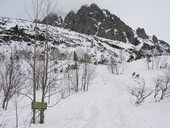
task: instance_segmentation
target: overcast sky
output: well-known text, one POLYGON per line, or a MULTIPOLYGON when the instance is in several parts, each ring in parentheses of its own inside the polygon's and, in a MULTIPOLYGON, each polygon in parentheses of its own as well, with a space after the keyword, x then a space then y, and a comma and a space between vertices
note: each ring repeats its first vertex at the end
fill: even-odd
MULTIPOLYGON (((170 0, 54 0, 52 1, 57 1, 56 12, 63 16, 71 10, 75 10, 75 11, 81 7, 81 5, 95 3, 101 8, 104 9, 108 9, 111 13, 116 15, 122 19, 123 21, 134 29, 139 28, 137 27, 145 28, 147 35, 151 35, 155 34, 158 38, 166 41, 170 43, 170 0)), ((29 10, 30 13, 31 9, 31 1, 33 0, 0 0, 0 16, 5 16, 9 17, 18 18, 29 19, 29 18, 25 10, 29 10)))

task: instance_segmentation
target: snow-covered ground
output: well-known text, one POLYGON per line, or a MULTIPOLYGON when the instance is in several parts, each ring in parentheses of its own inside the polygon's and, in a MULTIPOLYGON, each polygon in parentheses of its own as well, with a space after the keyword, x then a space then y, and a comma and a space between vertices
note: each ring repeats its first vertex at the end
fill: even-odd
MULTIPOLYGON (((145 78, 146 82, 146 86, 153 89, 154 84, 153 79, 158 75, 162 73, 166 69, 147 70, 145 59, 128 63, 122 75, 115 75, 111 74, 107 67, 102 65, 97 66, 97 74, 90 87, 88 92, 79 92, 65 99, 64 99, 55 106, 51 108, 48 108, 45 112, 45 124, 41 124, 31 125, 32 128, 170 128, 170 100, 166 99, 158 103, 154 102, 153 94, 140 105, 138 107, 134 105, 135 103, 135 98, 131 95, 129 90, 136 84, 137 79, 145 78), (136 79, 131 77, 133 72, 139 73, 141 75, 136 79)), ((28 127, 29 117, 27 122, 24 123, 31 111, 31 106, 29 100, 21 97, 20 102, 21 104, 19 108, 19 128, 23 128, 28 127)), ((6 118, 4 119, 7 124, 6 128, 11 128, 15 126, 15 110, 12 103, 11 103, 8 110, 4 113, 6 118)), ((170 57, 166 57, 168 62, 170 59, 170 57)))

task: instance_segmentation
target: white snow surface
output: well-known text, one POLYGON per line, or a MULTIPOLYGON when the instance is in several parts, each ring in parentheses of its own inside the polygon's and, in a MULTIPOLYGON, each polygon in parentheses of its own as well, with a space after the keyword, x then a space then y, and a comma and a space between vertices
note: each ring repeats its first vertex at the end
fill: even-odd
MULTIPOLYGON (((163 69, 147 70, 145 59, 126 64, 128 65, 124 72, 120 75, 115 75, 111 74, 107 67, 102 65, 97 66, 97 74, 90 87, 88 92, 79 92, 65 99, 64 99, 55 106, 51 108, 47 108, 45 112, 45 124, 37 124, 29 126, 32 128, 170 128, 170 103, 168 98, 163 101, 158 103, 154 102, 153 96, 150 96, 145 102, 138 106, 138 107, 134 105, 136 99, 130 94, 129 89, 135 86, 136 80, 131 75, 134 71, 140 74, 140 78, 145 78, 147 87, 153 88, 153 78, 160 74, 164 71, 163 69)), ((30 100, 25 98, 21 98, 19 103, 19 127, 22 128, 28 127, 28 117, 31 111, 30 100), (27 118, 27 122, 23 123, 27 118)), ((12 103, 11 102, 9 108, 6 112, 2 111, 6 116, 5 122, 7 123, 6 127, 11 128, 15 126, 15 111, 12 103)), ((170 61, 170 57, 166 57, 168 64, 170 61)), ((51 99, 54 101, 56 99, 51 99)))

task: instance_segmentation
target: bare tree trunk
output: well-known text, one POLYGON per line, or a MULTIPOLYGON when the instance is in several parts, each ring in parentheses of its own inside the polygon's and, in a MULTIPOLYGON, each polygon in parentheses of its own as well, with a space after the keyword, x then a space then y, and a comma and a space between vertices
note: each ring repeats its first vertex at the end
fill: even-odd
MULTIPOLYGON (((35 35, 34 48, 33 64, 33 102, 36 102, 36 87, 37 89, 36 80, 36 57, 37 51, 36 47, 37 43, 36 45, 37 41, 38 31, 38 26, 37 21, 39 17, 39 13, 41 13, 39 11, 41 7, 40 8, 41 4, 40 6, 40 1, 38 0, 36 0, 36 3, 34 3, 35 5, 34 4, 35 8, 34 7, 35 15, 35 19, 33 20, 36 20, 35 24, 35 29, 34 27, 35 31, 35 35)), ((33 113, 32 122, 33 123, 35 124, 36 118, 36 111, 37 110, 33 109, 33 113)))
MULTIPOLYGON (((37 22, 39 19, 40 14, 42 10, 42 6, 44 2, 44 0, 32 0, 33 18, 32 16, 31 18, 31 16, 28 12, 29 17, 34 21, 35 25, 34 29, 35 33, 35 38, 33 44, 34 42, 33 53, 33 64, 30 64, 32 69, 32 82, 33 82, 32 84, 33 88, 32 86, 33 90, 33 98, 32 102, 36 102, 36 89, 38 89, 38 87, 36 75, 36 68, 37 70, 36 66, 37 60, 36 62, 37 50, 36 46, 37 48, 38 32, 38 26, 37 22)), ((36 122, 36 111, 34 108, 32 111, 33 115, 32 116, 32 121, 31 121, 34 125, 36 122)))
POLYGON ((8 106, 9 100, 9 98, 7 98, 5 109, 6 111, 8 106))
MULTIPOLYGON (((40 110, 40 122, 38 123, 43 124, 44 122, 44 110, 40 110)), ((44 103, 44 95, 45 95, 43 90, 42 95, 42 101, 40 102, 44 103)))
MULTIPOLYGON (((44 65, 43 69, 44 68, 43 76, 44 80, 43 78, 42 91, 42 95, 41 102, 44 103, 45 95, 45 91, 47 87, 48 76, 48 72, 49 58, 49 51, 48 40, 49 36, 47 35, 49 35, 48 24, 48 19, 47 17, 46 24, 46 39, 44 49, 44 65)), ((43 124, 44 122, 44 110, 40 110, 40 124, 43 124)), ((51 1, 48 1, 47 4, 47 8, 46 12, 47 10, 47 16, 50 12, 51 4, 52 4, 51 1)))
POLYGON ((81 83, 81 90, 83 90, 84 80, 84 76, 82 76, 81 83))
POLYGON ((87 79, 87 62, 85 62, 84 67, 85 65, 84 70, 84 85, 83 88, 84 86, 83 90, 86 91, 86 87, 87 79))
POLYGON ((3 109, 7 110, 9 99, 8 101, 9 97, 9 91, 10 91, 8 87, 6 94, 5 93, 4 98, 2 106, 3 109))
POLYGON ((89 81, 87 81, 87 85, 85 86, 87 86, 86 90, 88 91, 89 85, 89 81))
MULTIPOLYGON (((36 102, 36 41, 35 41, 35 43, 34 43, 34 57, 33 57, 33 102, 36 102)), ((35 124, 35 120, 36 120, 36 110, 35 109, 33 109, 33 117, 32 117, 32 123, 35 124)), ((37 27, 37 22, 35 26, 37 27)), ((36 33, 38 33, 36 32, 36 33)), ((36 40, 36 39, 35 40, 36 40)))
POLYGON ((149 62, 147 62, 147 65, 149 71, 149 62))
POLYGON ((77 62, 75 63, 76 67, 76 87, 75 91, 78 92, 79 86, 79 79, 78 70, 78 66, 77 62))
POLYGON ((40 110, 40 124, 43 124, 44 122, 44 110, 40 110))
POLYGON ((7 99, 6 96, 3 101, 2 108, 5 109, 6 107, 5 108, 7 99))
POLYGON ((18 95, 16 95, 15 99, 14 103, 15 101, 15 112, 16 124, 16 128, 18 128, 18 95))

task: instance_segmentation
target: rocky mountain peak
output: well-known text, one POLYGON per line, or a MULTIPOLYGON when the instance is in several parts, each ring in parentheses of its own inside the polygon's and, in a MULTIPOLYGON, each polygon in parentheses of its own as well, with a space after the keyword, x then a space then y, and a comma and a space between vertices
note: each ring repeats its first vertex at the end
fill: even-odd
POLYGON ((76 14, 69 13, 66 17, 64 21, 65 25, 65 28, 70 29, 74 31, 87 34, 94 35, 105 38, 109 39, 116 40, 124 42, 134 42, 134 35, 132 29, 128 26, 116 16, 112 14, 107 10, 103 10, 99 8, 96 4, 92 4, 89 6, 83 6, 78 10, 76 14))

